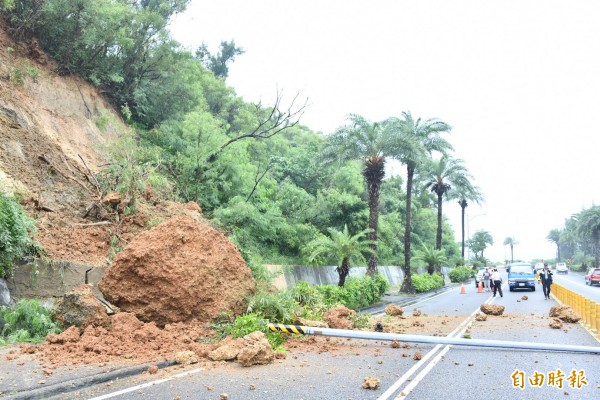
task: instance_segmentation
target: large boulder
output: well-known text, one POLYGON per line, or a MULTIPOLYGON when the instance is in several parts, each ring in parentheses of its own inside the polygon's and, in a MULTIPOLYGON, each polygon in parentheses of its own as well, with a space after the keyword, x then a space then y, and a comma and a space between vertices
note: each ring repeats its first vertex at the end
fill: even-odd
POLYGON ((85 284, 73 289, 56 302, 54 310, 54 317, 66 328, 73 326, 83 329, 90 325, 108 327, 112 324, 106 311, 106 307, 97 299, 88 285, 85 284))
POLYGON ((116 258, 103 277, 98 286, 107 300, 116 305, 123 311, 134 313, 141 320, 147 322, 153 321, 160 326, 176 322, 188 322, 195 319, 204 322, 212 320, 222 311, 240 315, 245 309, 246 305, 244 299, 255 291, 256 285, 251 273, 236 247, 221 233, 207 224, 184 216, 176 216, 136 237, 116 258))

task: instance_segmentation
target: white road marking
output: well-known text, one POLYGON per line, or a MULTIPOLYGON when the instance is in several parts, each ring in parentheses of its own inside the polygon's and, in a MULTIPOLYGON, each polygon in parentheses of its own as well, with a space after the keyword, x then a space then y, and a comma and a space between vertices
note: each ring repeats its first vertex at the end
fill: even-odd
POLYGON ((173 375, 167 378, 161 379, 154 381, 131 387, 115 392, 96 397, 89 399, 90 400, 101 400, 108 399, 114 397, 147 387, 156 385, 173 380, 179 378, 197 373, 203 369, 196 369, 173 375))
MULTIPOLYGON (((381 395, 377 400, 387 400, 420 368, 432 357, 433 357, 443 345, 438 344, 429 352, 416 364, 411 368, 381 395)), ((446 345, 438 355, 426 365, 423 369, 415 378, 412 382, 403 389, 395 400, 404 399, 430 371, 450 349, 453 345, 446 345)), ((477 308, 454 330, 446 337, 458 337, 464 334, 469 324, 473 321, 474 317, 481 309, 477 308)), ((490 304, 495 300, 495 297, 490 297, 483 303, 490 304)), ((421 302, 423 302, 438 296, 433 296, 421 302)), ((447 293, 447 292, 440 294, 441 295, 447 293)))

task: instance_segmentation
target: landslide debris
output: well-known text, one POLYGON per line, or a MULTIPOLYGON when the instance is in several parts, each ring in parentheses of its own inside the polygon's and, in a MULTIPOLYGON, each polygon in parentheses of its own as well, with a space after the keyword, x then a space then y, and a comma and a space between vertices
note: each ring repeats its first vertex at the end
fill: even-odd
POLYGON ((90 325, 108 327, 110 326, 110 320, 106 312, 106 308, 95 296, 89 286, 84 284, 68 293, 64 295, 62 299, 58 300, 55 306, 54 317, 66 328, 74 326, 83 329, 90 325))
POLYGON ((565 305, 559 305, 555 306, 552 306, 550 310, 549 315, 551 317, 557 318, 564 322, 571 323, 575 323, 579 321, 582 317, 577 313, 569 306, 565 305))
POLYGON ((505 307, 500 305, 484 304, 480 305, 480 310, 485 314, 490 315, 494 315, 499 316, 497 315, 502 315, 505 309, 505 307))
POLYGON ((221 233, 207 224, 185 216, 175 216, 163 223, 139 235, 116 257, 98 285, 105 298, 123 311, 132 313, 145 322, 154 322, 159 326, 177 322, 188 322, 194 320, 205 322, 213 320, 222 312, 228 312, 234 315, 242 313, 246 306, 244 299, 255 292, 256 285, 249 269, 235 246, 221 233))

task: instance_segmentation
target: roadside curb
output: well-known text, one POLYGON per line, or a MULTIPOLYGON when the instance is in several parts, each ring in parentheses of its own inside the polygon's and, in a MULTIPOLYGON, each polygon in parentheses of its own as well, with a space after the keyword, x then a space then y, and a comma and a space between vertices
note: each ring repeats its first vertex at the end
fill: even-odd
POLYGON ((397 295, 391 295, 383 296, 381 301, 376 304, 356 310, 358 314, 364 314, 362 313, 373 314, 383 312, 385 308, 388 304, 392 304, 403 307, 409 306, 423 300, 448 291, 456 287, 455 283, 424 293, 403 296, 397 295))
POLYGON ((123 368, 108 372, 65 381, 42 387, 36 388, 26 388, 11 396, 6 397, 7 400, 19 400, 42 399, 61 394, 72 392, 81 388, 97 385, 119 378, 125 378, 134 375, 140 374, 148 370, 149 367, 154 365, 161 369, 175 365, 175 361, 165 361, 158 363, 151 363, 127 368, 123 368))

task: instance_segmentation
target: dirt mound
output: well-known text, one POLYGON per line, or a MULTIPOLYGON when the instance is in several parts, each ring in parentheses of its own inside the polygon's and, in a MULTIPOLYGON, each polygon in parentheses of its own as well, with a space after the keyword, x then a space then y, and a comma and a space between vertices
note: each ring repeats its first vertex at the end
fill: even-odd
POLYGON ((179 351, 192 351, 199 357, 204 358, 217 344, 202 344, 194 341, 199 338, 204 339, 214 337, 214 332, 199 323, 167 325, 164 329, 160 329, 153 323, 144 323, 138 320, 133 314, 125 313, 119 313, 111 317, 111 323, 109 328, 89 326, 82 331, 73 326, 59 335, 49 334, 45 344, 33 346, 22 345, 22 353, 35 353, 47 367, 69 364, 119 362, 126 360, 139 363, 153 361, 172 360, 179 351))
POLYGON ((133 313, 142 321, 153 321, 160 326, 175 322, 187 322, 195 319, 199 321, 210 321, 223 311, 238 314, 246 310, 244 299, 255 291, 255 283, 249 270, 236 247, 222 234, 207 224, 182 216, 177 216, 137 236, 115 259, 98 285, 106 299, 124 311, 133 313))

